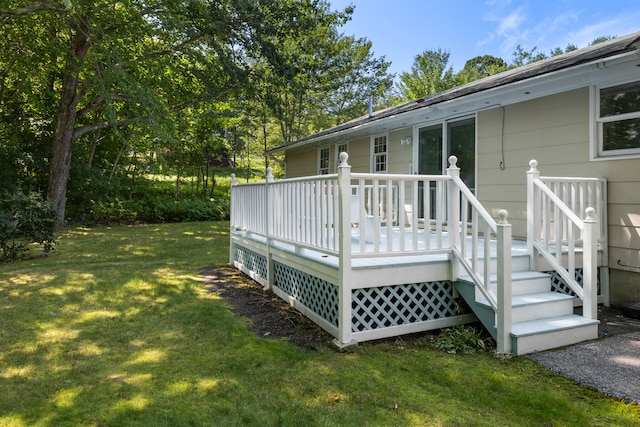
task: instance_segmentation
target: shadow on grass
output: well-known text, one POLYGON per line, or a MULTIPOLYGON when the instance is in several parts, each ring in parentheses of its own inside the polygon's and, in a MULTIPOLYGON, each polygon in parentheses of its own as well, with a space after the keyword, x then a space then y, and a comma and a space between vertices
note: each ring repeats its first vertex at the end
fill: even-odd
POLYGON ((285 341, 260 338, 248 331, 248 320, 234 316, 227 303, 205 289, 197 273, 202 266, 225 264, 228 256, 227 222, 66 230, 57 253, 48 258, 0 267, 0 426, 65 426, 300 425, 585 425, 594 420, 631 425, 638 420, 630 408, 553 377, 526 360, 502 360, 486 355, 454 356, 432 351, 419 339, 406 346, 387 342, 366 344, 350 353, 304 350, 285 341))

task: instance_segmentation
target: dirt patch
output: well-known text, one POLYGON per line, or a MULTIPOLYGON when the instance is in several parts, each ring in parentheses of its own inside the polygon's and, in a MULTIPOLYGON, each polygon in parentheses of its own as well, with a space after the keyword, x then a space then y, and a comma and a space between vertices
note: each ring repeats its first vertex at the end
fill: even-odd
POLYGON ((318 350, 318 349, 331 347, 332 336, 290 306, 271 291, 266 291, 258 284, 247 276, 232 267, 205 267, 198 272, 204 277, 206 288, 211 292, 218 294, 231 305, 234 314, 248 318, 251 323, 250 329, 261 337, 272 339, 286 339, 301 347, 318 350))

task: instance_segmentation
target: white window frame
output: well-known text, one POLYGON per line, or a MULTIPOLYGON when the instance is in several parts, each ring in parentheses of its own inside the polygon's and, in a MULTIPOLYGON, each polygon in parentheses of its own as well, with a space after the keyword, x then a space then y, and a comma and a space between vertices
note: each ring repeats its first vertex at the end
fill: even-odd
POLYGON ((324 175, 330 173, 330 163, 331 165, 330 158, 330 147, 319 147, 318 150, 318 175, 324 175), (326 159, 322 158, 325 153, 326 155, 326 159), (323 163, 323 160, 326 160, 326 163, 323 163))
POLYGON ((372 173, 387 173, 389 164, 389 142, 388 133, 372 135, 370 141, 370 150, 371 154, 370 156, 371 160, 370 169, 372 173), (376 153, 376 143, 379 138, 384 138, 385 151, 376 153), (384 156, 384 170, 376 171, 377 159, 384 156))
POLYGON ((628 149, 608 150, 604 151, 604 137, 603 124, 618 121, 640 118, 640 111, 613 116, 600 117, 600 92, 604 89, 636 82, 640 82, 638 79, 632 79, 613 82, 596 86, 591 86, 590 97, 592 107, 591 122, 592 120, 591 149, 591 160, 610 160, 636 158, 640 158, 640 147, 628 149))

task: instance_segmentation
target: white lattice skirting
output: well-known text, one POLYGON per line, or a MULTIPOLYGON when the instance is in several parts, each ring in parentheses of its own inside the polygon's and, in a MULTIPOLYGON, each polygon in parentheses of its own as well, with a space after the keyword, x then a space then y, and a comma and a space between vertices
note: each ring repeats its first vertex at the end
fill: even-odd
MULTIPOLYGON (((546 273, 551 276, 551 287, 553 291, 566 294, 573 296, 577 296, 576 295, 569 286, 559 274, 558 272, 554 271, 550 271, 546 273)), ((578 283, 583 286, 583 268, 575 268, 575 278, 578 283)), ((600 270, 598 267, 597 282, 597 295, 600 296, 602 295, 600 275, 600 270)))
MULTIPOLYGON (((351 331, 357 333, 422 324, 422 331, 447 326, 441 322, 434 323, 432 327, 425 326, 431 321, 445 321, 449 318, 453 322, 454 317, 471 313, 462 300, 454 298, 454 288, 451 280, 437 281, 355 289, 351 290, 351 331)), ((314 315, 310 317, 334 335, 339 327, 339 291, 338 286, 325 280, 280 262, 273 261, 274 291, 284 299, 291 298, 314 315), (324 323, 332 326, 327 329, 324 323)), ((235 257, 236 265, 241 265, 243 271, 261 282, 266 282, 268 275, 267 257, 243 246, 235 245, 235 257)))

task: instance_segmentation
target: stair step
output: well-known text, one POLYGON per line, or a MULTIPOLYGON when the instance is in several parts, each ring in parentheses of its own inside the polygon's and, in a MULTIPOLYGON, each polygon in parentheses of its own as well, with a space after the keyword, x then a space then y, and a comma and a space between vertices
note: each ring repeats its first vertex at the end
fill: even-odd
MULTIPOLYGON (((573 311, 573 303, 575 297, 565 294, 554 292, 544 292, 540 293, 535 293, 512 296, 512 320, 514 323, 559 316, 570 315, 573 311)), ((476 301, 480 305, 491 307, 486 299, 476 301)))
POLYGON ((542 351, 574 344, 588 340, 592 340, 598 338, 598 327, 599 321, 594 319, 589 319, 576 315, 569 315, 517 323, 512 324, 511 340, 512 342, 512 352, 517 355, 521 355, 538 351, 542 351))
MULTIPOLYGON (((523 271, 528 271, 530 267, 530 257, 525 253, 513 253, 511 258, 512 264, 512 272, 523 271)), ((492 270, 495 271, 497 263, 496 258, 494 254, 489 261, 492 270)), ((478 268, 480 273, 484 270, 484 266, 483 262, 479 262, 478 268)), ((482 256, 479 260, 482 261, 482 256)))
MULTIPOLYGON (((531 293, 538 293, 550 291, 551 287, 550 275, 546 273, 531 271, 518 271, 516 272, 512 272, 511 278, 512 282, 512 294, 517 295, 531 293)), ((489 289, 495 292, 497 288, 497 274, 492 274, 490 277, 490 282, 489 289)), ((470 276, 463 276, 458 279, 471 283, 473 283, 470 276)))
POLYGON ((570 329, 583 326, 600 324, 600 320, 590 319, 577 315, 573 314, 563 316, 541 319, 517 323, 513 323, 512 326, 511 335, 517 338, 527 336, 570 329))
MULTIPOLYGON (((555 292, 543 292, 539 293, 534 293, 519 295, 512 295, 512 306, 513 308, 546 303, 570 300, 572 301, 576 298, 570 295, 555 292)), ((475 302, 482 305, 491 306, 486 299, 480 299, 475 302)))
POLYGON ((540 293, 535 293, 519 295, 514 295, 512 298, 512 308, 532 305, 539 304, 543 304, 551 302, 569 301, 573 301, 576 297, 570 295, 556 292, 544 292, 540 293))
MULTIPOLYGON (((548 278, 551 276, 547 273, 532 271, 516 271, 512 273, 512 282, 519 281, 527 280, 531 280, 548 278)), ((471 276, 465 275, 467 276, 462 276, 458 279, 466 281, 472 282, 471 276)), ((497 282, 497 274, 490 274, 490 282, 497 282)))

